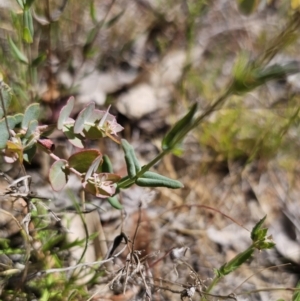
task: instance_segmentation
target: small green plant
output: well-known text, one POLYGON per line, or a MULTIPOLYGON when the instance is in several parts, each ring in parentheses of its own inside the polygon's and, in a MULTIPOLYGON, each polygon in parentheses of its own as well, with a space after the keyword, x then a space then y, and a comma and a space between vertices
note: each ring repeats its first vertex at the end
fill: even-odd
MULTIPOLYGON (((35 155, 42 151, 54 160, 49 170, 49 180, 53 191, 62 191, 70 179, 70 175, 74 174, 80 179, 83 190, 98 198, 107 200, 113 208, 122 209, 118 196, 121 190, 136 185, 143 187, 166 187, 172 189, 178 189, 183 187, 182 183, 149 170, 167 154, 182 154, 182 140, 195 129, 201 129, 201 142, 230 158, 246 155, 252 159, 257 153, 261 155, 268 153, 270 149, 274 152, 290 123, 285 121, 277 125, 278 131, 270 130, 260 139, 267 138, 262 145, 251 131, 251 140, 239 148, 235 143, 239 126, 235 121, 240 119, 245 122, 239 111, 227 115, 228 119, 213 123, 202 131, 203 122, 211 113, 220 108, 232 97, 241 96, 272 80, 282 79, 291 74, 299 72, 299 64, 291 63, 284 64, 270 63, 273 57, 292 41, 299 26, 299 15, 296 11, 286 27, 258 57, 254 58, 243 51, 236 61, 232 76, 223 92, 218 95, 203 112, 199 114, 197 102, 192 103, 185 115, 176 122, 162 140, 160 153, 144 166, 140 164, 133 147, 127 140, 117 137, 123 129, 109 110, 103 111, 97 109, 95 103, 90 102, 81 110, 76 119, 72 118, 75 100, 71 96, 60 112, 57 122, 51 125, 40 124, 40 106, 35 89, 37 81, 37 69, 52 54, 51 37, 47 43, 46 50, 35 42, 35 28, 32 8, 34 1, 37 9, 40 4, 33 0, 17 0, 20 11, 12 14, 12 22, 16 35, 8 36, 8 46, 15 61, 7 61, 3 73, 5 80, 1 78, 0 95, 0 150, 2 162, 9 163, 18 162, 23 168, 24 175, 10 184, 7 195, 17 199, 21 197, 26 200, 28 212, 21 223, 11 215, 12 220, 17 224, 23 239, 23 248, 13 248, 7 239, 0 240, 1 252, 7 262, 0 272, 1 279, 0 286, 10 301, 18 295, 19 299, 62 300, 80 300, 88 298, 84 285, 78 284, 75 271, 70 277, 65 273, 80 268, 100 265, 113 260, 115 250, 125 241, 125 249, 131 243, 124 233, 116 237, 107 258, 98 262, 88 263, 81 262, 83 255, 75 266, 68 266, 67 251, 74 246, 86 245, 94 236, 92 235, 81 241, 65 243, 64 238, 65 230, 61 224, 61 220, 45 206, 39 198, 30 192, 29 178, 22 163, 31 163, 35 155), (103 154, 100 150, 86 148, 88 140, 110 139, 119 144, 123 152, 128 174, 122 177, 115 172, 109 154, 103 154), (65 136, 67 142, 75 147, 74 153, 67 158, 59 157, 55 152, 55 145, 50 136, 54 130, 62 132, 65 136), (22 284, 16 293, 5 286, 13 278, 18 276, 22 284), (21 265, 15 268, 9 258, 11 254, 19 254, 21 265), (13 62, 16 72, 14 77, 8 76, 8 65, 13 62), (55 221, 55 227, 51 228, 48 220, 39 218, 50 214, 55 221), (31 237, 29 226, 32 220, 36 233, 31 237), (16 105, 19 96, 22 100, 23 110, 16 105), (18 189, 21 182, 26 189, 25 192, 18 189), (41 248, 34 248, 34 243, 39 243, 41 248)), ((197 291, 200 300, 207 300, 211 297, 236 300, 235 295, 215 296, 210 293, 222 278, 233 272, 255 255, 255 251, 273 248, 275 244, 267 234, 267 229, 262 227, 265 217, 251 231, 252 245, 216 270, 215 276, 207 288, 201 285, 200 276, 189 266, 196 283, 183 288, 179 293, 182 299, 192 297, 197 291)), ((151 286, 156 287, 145 275, 148 265, 138 257, 138 250, 134 250, 134 238, 125 266, 116 271, 108 285, 122 280, 124 293, 129 278, 133 275, 144 286, 146 298, 151 299, 151 286)), ((123 10, 110 19, 96 20, 96 2, 90 1, 90 16, 92 20, 92 26, 87 35, 81 51, 83 57, 82 64, 96 53, 95 42, 101 28, 108 28, 117 22, 123 15, 123 10)), ((196 1, 187 4, 187 12, 189 16, 186 27, 188 51, 186 73, 192 69, 192 49, 197 27, 196 19, 208 6, 207 1, 196 1)), ((256 11, 261 1, 236 0, 241 12, 248 15, 256 11)), ((58 19, 52 18, 49 7, 44 12, 47 17, 46 24, 49 38, 52 28, 57 25, 58 19)), ((292 300, 299 301, 299 293, 296 289, 292 300)), ((187 248, 179 248, 179 256, 184 256, 187 248)), ((64 1, 59 13, 63 11, 68 1, 64 1)), ((97 270, 96 277, 101 277, 103 272, 97 270)), ((292 113, 296 120, 299 109, 292 113)), ((53 75, 49 69, 49 79, 53 75)), ((111 1, 110 9, 115 1, 111 1)), ((52 85, 49 80, 48 89, 52 85)), ((79 207, 76 203, 78 211, 81 215, 79 207)), ((292 1, 294 8, 296 1, 292 1)))

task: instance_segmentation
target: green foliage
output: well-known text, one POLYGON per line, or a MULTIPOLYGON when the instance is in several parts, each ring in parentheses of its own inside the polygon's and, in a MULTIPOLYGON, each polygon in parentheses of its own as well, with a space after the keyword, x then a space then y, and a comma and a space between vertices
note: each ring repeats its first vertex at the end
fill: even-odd
POLYGON ((189 130, 191 125, 193 121, 193 118, 197 110, 197 103, 194 103, 190 109, 187 114, 178 121, 175 124, 172 128, 163 139, 162 142, 162 148, 163 150, 167 150, 176 148, 177 144, 182 140, 189 130))
POLYGON ((255 248, 253 247, 249 247, 248 249, 241 253, 240 253, 231 260, 223 265, 221 268, 215 271, 217 277, 224 277, 224 276, 229 274, 234 271, 251 258, 254 252, 255 248))
POLYGON ((296 288, 297 289, 294 293, 292 299, 292 301, 300 301, 300 282, 298 282, 296 288))
POLYGON ((260 0, 237 0, 239 7, 239 8, 241 11, 243 13, 247 15, 248 15, 254 12, 259 4, 260 2, 260 0))
POLYGON ((135 154, 133 147, 124 139, 122 139, 121 142, 122 147, 124 152, 125 160, 127 168, 127 172, 130 178, 134 178, 136 175, 141 169, 141 167, 135 154))
MULTIPOLYGON (((122 209, 117 196, 121 189, 126 189, 135 184, 144 187, 167 187, 173 189, 183 188, 182 183, 149 170, 168 153, 178 151, 178 146, 190 131, 197 128, 200 142, 228 158, 235 158, 246 156, 251 159, 274 154, 282 140, 282 136, 292 122, 297 121, 298 110, 279 119, 276 114, 264 112, 260 115, 249 111, 241 105, 236 105, 244 94, 272 80, 277 80, 300 71, 299 64, 291 63, 283 65, 268 63, 275 55, 295 38, 296 18, 289 28, 260 56, 253 58, 242 52, 236 63, 231 79, 224 93, 219 96, 214 84, 214 75, 209 74, 209 88, 200 78, 199 73, 192 69, 194 82, 199 86, 195 97, 184 97, 184 101, 201 97, 207 98, 210 105, 203 113, 197 112, 198 106, 195 102, 185 115, 174 124, 162 140, 162 151, 147 165, 141 166, 132 145, 124 139, 119 140, 117 135, 123 128, 108 111, 99 111, 92 102, 80 111, 75 120, 72 114, 76 102, 71 96, 60 112, 57 124, 48 126, 40 125, 40 104, 36 103, 37 69, 46 62, 54 48, 50 48, 52 42, 51 35, 56 30, 60 31, 58 18, 52 18, 50 11, 46 13, 46 25, 43 29, 33 18, 32 4, 40 5, 35 0, 17 0, 21 11, 12 14, 12 24, 14 33, 7 38, 10 53, 15 60, 7 60, 9 66, 16 75, 7 74, 5 80, 11 80, 12 89, 1 80, 0 131, 0 149, 5 162, 12 163, 18 160, 20 164, 32 161, 38 147, 55 161, 49 171, 49 179, 53 189, 58 191, 64 188, 72 172, 81 179, 83 189, 97 197, 107 200, 113 208, 122 209), (128 175, 122 178, 115 173, 108 155, 104 155, 98 150, 86 149, 86 140, 98 140, 103 138, 109 138, 122 146, 128 175), (56 144, 48 137, 55 127, 66 135, 67 141, 81 150, 64 159, 58 157, 52 152, 56 144), (44 48, 37 42, 35 35, 47 27, 49 28, 49 46, 44 48), (214 121, 204 121, 205 118, 225 104, 229 98, 235 109, 228 108, 217 113, 214 121), (25 103, 23 113, 16 113, 12 90, 21 98, 14 96, 15 102, 25 103), (210 103, 212 97, 217 99, 210 103)), ((61 231, 51 229, 44 217, 49 211, 36 212, 33 208, 30 213, 38 230, 34 239, 41 242, 41 248, 31 253, 31 260, 51 254, 53 261, 51 267, 64 267, 60 252, 86 243, 85 239, 67 244, 61 231), (62 243, 58 253, 56 247, 62 243)), ((40 279, 31 281, 29 288, 34 288, 38 293, 39 300, 78 300, 86 294, 83 285, 78 285, 73 277, 66 273, 49 274, 45 272, 40 279)), ((268 229, 262 227, 266 218, 262 218, 251 231, 252 245, 216 270, 216 277, 207 291, 213 288, 219 279, 233 272, 252 257, 255 251, 273 248, 275 244, 267 234, 268 229)), ((108 29, 119 21, 125 10, 122 10, 109 19, 97 20, 95 2, 90 0, 90 15, 93 26, 85 36, 86 38, 81 50, 85 60, 95 54, 94 43, 101 28, 108 29)), ((187 26, 185 30, 187 37, 187 47, 190 52, 197 25, 196 19, 202 13, 207 1, 192 1, 187 4, 187 26)), ((256 11, 260 1, 237 0, 240 9, 246 16, 256 11)), ((14 250, 4 240, 2 250, 7 254, 23 254, 25 259, 28 252, 22 249, 14 250)), ((10 267, 1 276, 9 277, 19 274, 20 270, 10 267)), ((48 261, 44 260, 37 270, 48 271, 48 261)), ((166 49, 165 41, 158 41, 160 49, 166 49)), ((186 69, 187 74, 191 65, 189 52, 186 69)), ((299 294, 296 290, 292 300, 299 301, 299 294)), ((24 294, 24 298, 31 299, 38 297, 24 294)), ((161 20, 165 17, 153 11, 161 20)), ((9 297, 15 298, 14 291, 9 297)))

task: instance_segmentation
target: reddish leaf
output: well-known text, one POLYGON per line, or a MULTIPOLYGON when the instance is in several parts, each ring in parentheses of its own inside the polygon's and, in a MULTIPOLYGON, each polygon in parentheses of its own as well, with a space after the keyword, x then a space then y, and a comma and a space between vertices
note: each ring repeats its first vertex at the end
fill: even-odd
MULTIPOLYGON (((92 164, 94 160, 98 157, 102 158, 102 153, 97 150, 92 149, 90 150, 86 150, 80 151, 72 155, 68 160, 69 166, 73 168, 82 173, 86 173, 89 168, 92 164)), ((101 168, 97 167, 99 168, 95 171, 101 172, 101 168)))

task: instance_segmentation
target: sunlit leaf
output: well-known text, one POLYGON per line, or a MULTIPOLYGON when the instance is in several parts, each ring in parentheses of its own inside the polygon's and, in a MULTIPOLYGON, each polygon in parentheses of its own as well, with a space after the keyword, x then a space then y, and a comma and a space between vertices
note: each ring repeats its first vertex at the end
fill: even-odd
MULTIPOLYGON (((74 129, 73 124, 75 123, 64 124, 63 129, 62 129, 64 134, 65 134, 68 139, 70 143, 79 148, 84 148, 83 140, 85 138, 81 136, 83 135, 78 134, 75 134, 73 130, 74 129)), ((73 120, 69 118, 68 120, 73 120)))
POLYGON ((26 132, 25 137, 26 138, 30 137, 35 131, 38 125, 38 121, 36 120, 31 120, 29 124, 26 132))
POLYGON ((143 187, 165 187, 173 189, 183 188, 183 184, 180 182, 176 180, 171 179, 153 172, 148 171, 144 173, 142 177, 136 180, 136 184, 143 187))
POLYGON ((40 106, 38 103, 34 103, 30 105, 26 108, 24 115, 21 126, 23 127, 21 128, 27 129, 27 128, 32 120, 38 120, 40 112, 40 106))
POLYGON ((57 123, 57 128, 60 130, 62 130, 64 126, 65 121, 68 119, 74 107, 74 103, 75 101, 73 96, 69 98, 65 106, 61 109, 57 123))
POLYGON ((125 139, 121 139, 121 145, 123 150, 128 174, 131 178, 135 177, 137 173, 141 170, 141 167, 136 156, 133 148, 125 139))
POLYGON ((81 111, 76 119, 74 126, 74 133, 77 134, 81 133, 84 127, 85 123, 85 122, 89 121, 90 116, 91 118, 92 113, 95 109, 95 103, 89 103, 88 106, 81 111))
POLYGON ((97 156, 93 161, 87 170, 86 169, 85 181, 87 181, 89 177, 90 177, 95 173, 97 172, 99 166, 102 162, 102 154, 100 153, 101 154, 97 156))

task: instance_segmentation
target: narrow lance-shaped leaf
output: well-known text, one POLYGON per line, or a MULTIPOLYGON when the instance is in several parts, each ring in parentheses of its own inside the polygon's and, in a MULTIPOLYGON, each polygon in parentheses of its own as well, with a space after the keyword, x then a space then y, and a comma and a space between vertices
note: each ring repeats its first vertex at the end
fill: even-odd
POLYGON ((93 174, 97 172, 98 166, 99 168, 100 163, 102 163, 102 155, 99 155, 98 157, 94 159, 94 160, 86 172, 85 179, 86 182, 93 174))
POLYGON ((28 59, 23 52, 21 52, 10 37, 8 37, 8 41, 10 46, 13 53, 19 61, 23 63, 28 64, 28 59))
POLYGON ((171 149, 176 146, 176 144, 180 142, 178 139, 182 132, 186 130, 187 127, 191 125, 194 116, 197 110, 197 103, 195 103, 191 108, 188 113, 177 122, 175 124, 172 128, 166 135, 163 139, 162 144, 162 150, 171 149))
POLYGON ((176 180, 174 180, 156 173, 149 171, 148 171, 143 174, 143 176, 137 179, 136 182, 137 185, 145 187, 165 187, 173 189, 183 188, 184 187, 182 183, 176 180))
POLYGON ((135 183, 139 186, 144 187, 165 187, 169 188, 174 189, 182 188, 183 186, 181 182, 167 178, 165 179, 167 180, 158 179, 140 178, 138 178, 135 183))
POLYGON ((108 199, 107 199, 111 206, 116 209, 120 210, 124 208, 123 207, 119 202, 116 196, 112 196, 114 197, 108 197, 108 199))
POLYGON ((121 18, 125 11, 124 9, 123 11, 122 11, 118 14, 112 18, 106 23, 105 22, 105 27, 108 28, 112 26, 121 18))
POLYGON ((295 291, 292 298, 292 301, 300 301, 300 281, 298 281, 296 288, 299 289, 295 291))
POLYGON ((131 178, 135 177, 137 173, 141 170, 141 167, 139 163, 137 157, 136 159, 135 153, 133 148, 125 139, 121 139, 121 143, 124 153, 127 170, 129 177, 131 178))
POLYGON ((94 1, 91 1, 90 4, 89 8, 90 14, 90 16, 93 22, 96 23, 97 23, 96 12, 95 5, 94 1))
POLYGON ((26 0, 25 9, 29 9, 35 0, 26 0))
POLYGON ((111 162, 108 156, 106 155, 104 155, 103 158, 103 162, 101 168, 102 168, 102 172, 111 173, 113 173, 113 167, 111 162))
POLYGON ((19 5, 23 11, 24 7, 23 0, 16 0, 19 5))
POLYGON ((23 39, 24 39, 26 43, 32 43, 33 41, 34 30, 33 26, 33 22, 31 12, 29 9, 25 9, 23 15, 23 21, 24 25, 23 34, 23 39))
POLYGON ((234 271, 235 270, 248 260, 252 255, 255 249, 253 247, 249 247, 248 249, 241 253, 240 253, 231 260, 223 265, 218 271, 218 272, 220 276, 224 276, 234 271))

